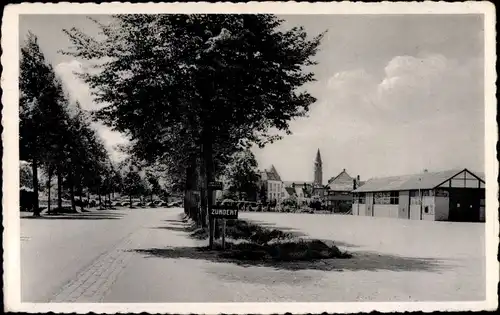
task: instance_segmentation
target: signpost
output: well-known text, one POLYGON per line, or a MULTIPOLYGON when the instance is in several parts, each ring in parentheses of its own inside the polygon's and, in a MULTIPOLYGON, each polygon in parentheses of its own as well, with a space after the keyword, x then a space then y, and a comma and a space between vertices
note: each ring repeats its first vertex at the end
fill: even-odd
MULTIPOLYGON (((226 219, 236 219, 238 215, 238 209, 232 206, 226 205, 217 205, 209 204, 208 208, 209 212, 210 234, 210 246, 212 249, 213 241, 215 224, 215 220, 222 219, 223 227, 222 242, 222 246, 225 250, 225 237, 226 219)), ((208 194, 212 194, 218 190, 222 190, 223 188, 222 182, 214 181, 210 181, 207 186, 208 190, 208 194)), ((214 197, 210 198, 213 200, 214 197)))
POLYGON ((216 204, 218 205, 213 205, 211 209, 209 214, 212 218, 217 219, 222 219, 222 225, 223 229, 222 238, 222 248, 225 249, 225 247, 226 221, 228 219, 237 219, 238 217, 238 209, 236 205, 234 204, 216 204))
POLYGON ((213 205, 210 214, 213 218, 226 219, 237 219, 238 215, 238 208, 234 205, 227 205, 222 204, 218 205, 213 205))

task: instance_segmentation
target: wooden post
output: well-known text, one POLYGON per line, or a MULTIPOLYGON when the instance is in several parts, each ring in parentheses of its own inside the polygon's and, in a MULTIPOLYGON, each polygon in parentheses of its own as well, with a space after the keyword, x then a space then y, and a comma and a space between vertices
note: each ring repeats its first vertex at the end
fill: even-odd
POLYGON ((209 216, 209 248, 212 249, 214 248, 214 226, 215 221, 213 217, 211 216, 209 216))
POLYGON ((222 219, 222 249, 225 250, 226 246, 226 239, 225 241, 226 233, 226 219, 222 219))

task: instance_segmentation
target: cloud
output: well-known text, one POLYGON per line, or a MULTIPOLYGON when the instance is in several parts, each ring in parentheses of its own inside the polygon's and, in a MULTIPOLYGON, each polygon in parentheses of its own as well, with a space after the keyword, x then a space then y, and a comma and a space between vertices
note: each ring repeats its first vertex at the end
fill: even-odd
POLYGON ((74 60, 68 62, 62 62, 58 64, 55 68, 55 72, 61 79, 63 83, 64 88, 70 99, 73 102, 79 101, 83 109, 90 110, 95 109, 96 107, 88 85, 77 77, 76 73, 82 73, 86 71, 86 69, 80 61, 74 60))
POLYGON ((293 135, 257 153, 264 166, 273 163, 282 173, 282 177, 294 180, 312 178, 312 162, 317 148, 321 149, 324 162, 325 178, 335 175, 344 168, 366 177, 417 172, 423 169, 443 169, 461 167, 484 169, 484 91, 482 58, 470 58, 460 62, 440 54, 429 54, 421 56, 396 56, 390 59, 379 76, 362 69, 355 69, 335 73, 321 85, 322 91, 315 86, 318 102, 311 107, 309 118, 300 120, 292 124, 293 135))
MULTIPOLYGON (((71 100, 70 109, 78 100, 83 110, 97 110, 100 106, 95 103, 88 85, 80 79, 78 77, 75 73, 82 73, 86 71, 93 71, 90 67, 76 60, 72 60, 68 62, 61 62, 55 67, 55 71, 62 81, 65 90, 71 100)), ((107 149, 113 159, 118 160, 122 158, 122 154, 115 149, 118 144, 125 144, 129 141, 124 135, 109 128, 100 123, 93 123, 92 125, 97 131, 101 138, 104 142, 107 149)))

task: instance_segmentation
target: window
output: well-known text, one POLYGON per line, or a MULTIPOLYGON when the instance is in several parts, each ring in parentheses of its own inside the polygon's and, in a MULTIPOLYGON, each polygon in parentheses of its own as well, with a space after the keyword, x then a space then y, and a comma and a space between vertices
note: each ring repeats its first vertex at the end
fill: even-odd
POLYGON ((353 203, 356 204, 364 204, 365 202, 365 194, 363 193, 357 193, 353 194, 353 203))
POLYGON ((449 195, 448 191, 443 189, 437 189, 435 192, 435 196, 440 197, 448 197, 449 195))
POLYGON ((390 198, 391 194, 388 192, 378 192, 374 194, 374 204, 390 204, 390 198))
POLYGON ((365 202, 366 198, 365 193, 361 193, 359 194, 358 203, 361 204, 365 204, 365 202))
POLYGON ((390 204, 395 205, 399 204, 399 193, 398 191, 394 191, 390 193, 390 204))
POLYGON ((399 191, 394 191, 390 192, 378 192, 374 194, 374 204, 384 204, 389 205, 387 204, 395 205, 399 204, 399 191))

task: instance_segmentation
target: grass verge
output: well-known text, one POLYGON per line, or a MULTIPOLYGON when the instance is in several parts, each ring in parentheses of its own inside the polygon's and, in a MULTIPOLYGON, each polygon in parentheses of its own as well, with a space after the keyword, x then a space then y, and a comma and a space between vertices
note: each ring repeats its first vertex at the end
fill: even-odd
MULTIPOLYGON (((340 259, 351 258, 351 254, 342 251, 335 245, 328 245, 324 242, 320 240, 299 238, 290 233, 275 229, 268 228, 243 220, 228 220, 226 224, 226 250, 219 254, 221 257, 239 260, 280 261, 310 261, 314 260, 338 258, 340 259)), ((199 240, 203 240, 209 237, 207 229, 201 228, 196 228, 190 234, 191 237, 199 240)), ((221 249, 220 244, 216 242, 216 249, 221 249)))

